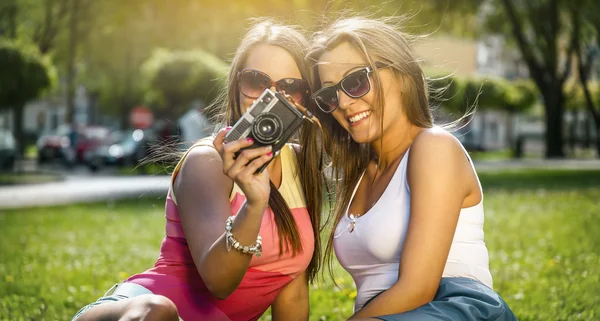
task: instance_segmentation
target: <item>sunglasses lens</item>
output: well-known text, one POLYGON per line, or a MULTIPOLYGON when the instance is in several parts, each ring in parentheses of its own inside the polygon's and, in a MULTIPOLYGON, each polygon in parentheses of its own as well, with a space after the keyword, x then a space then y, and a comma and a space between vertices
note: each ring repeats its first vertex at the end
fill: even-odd
POLYGON ((261 94, 266 88, 270 87, 270 79, 265 75, 256 71, 249 70, 241 73, 239 80, 240 91, 246 96, 252 98, 258 98, 261 94))
POLYGON ((332 86, 332 87, 323 89, 317 93, 315 97, 315 101, 319 107, 321 109, 325 112, 330 112, 334 110, 338 105, 338 99, 336 87, 332 86))
POLYGON ((358 98, 363 96, 368 93, 370 89, 370 85, 367 72, 362 70, 352 73, 344 78, 341 83, 341 86, 346 93, 350 96, 354 98, 358 98))
POLYGON ((304 81, 300 79, 292 78, 284 78, 277 82, 276 90, 283 91, 292 97, 297 104, 303 104, 304 98, 306 94, 306 87, 304 81))

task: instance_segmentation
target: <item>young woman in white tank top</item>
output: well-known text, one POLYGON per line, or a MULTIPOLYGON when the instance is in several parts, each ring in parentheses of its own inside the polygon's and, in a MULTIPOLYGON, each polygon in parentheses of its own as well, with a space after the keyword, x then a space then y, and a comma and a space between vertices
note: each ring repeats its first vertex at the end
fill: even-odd
POLYGON ((428 100, 425 77, 404 36, 391 25, 375 20, 360 18, 341 19, 314 36, 310 59, 315 62, 315 92, 312 97, 317 106, 315 112, 322 122, 333 163, 333 172, 337 179, 335 221, 327 248, 327 253, 334 251, 341 265, 352 275, 358 291, 353 319, 409 320, 517 320, 506 304, 492 289, 492 279, 488 265, 488 253, 484 240, 483 225, 484 217, 482 189, 470 158, 458 140, 445 130, 434 127, 428 100))

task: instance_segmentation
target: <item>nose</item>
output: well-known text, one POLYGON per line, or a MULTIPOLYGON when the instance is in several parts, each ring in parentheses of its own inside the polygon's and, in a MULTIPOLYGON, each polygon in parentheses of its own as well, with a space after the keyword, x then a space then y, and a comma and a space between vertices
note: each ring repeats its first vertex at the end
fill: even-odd
POLYGON ((355 100, 354 98, 348 96, 343 90, 339 89, 337 90, 338 100, 338 107, 343 110, 347 109, 355 100))

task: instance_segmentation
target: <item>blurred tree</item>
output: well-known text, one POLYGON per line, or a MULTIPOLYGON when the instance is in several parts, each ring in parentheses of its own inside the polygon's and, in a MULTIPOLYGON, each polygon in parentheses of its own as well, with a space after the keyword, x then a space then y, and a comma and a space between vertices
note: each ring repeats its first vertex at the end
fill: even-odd
MULTIPOLYGON (((475 16, 479 24, 480 36, 487 34, 499 34, 517 47, 528 68, 530 76, 538 88, 544 103, 546 130, 545 142, 546 148, 546 157, 563 157, 563 119, 565 103, 565 82, 571 74, 572 59, 576 43, 569 16, 570 8, 574 5, 578 6, 582 12, 588 12, 592 15, 596 14, 597 0, 579 0, 575 1, 557 0, 540 0, 536 1, 514 0, 453 0, 453 5, 447 6, 448 10, 468 15, 473 13, 472 9, 464 8, 477 8, 475 16)), ((459 19, 456 23, 461 23, 459 19)))
POLYGON ((434 70, 426 69, 425 74, 427 75, 429 99, 430 104, 433 108, 444 107, 449 113, 462 113, 466 112, 467 106, 464 101, 465 79, 454 75, 434 70))
POLYGON ((224 83, 228 69, 228 65, 212 54, 202 50, 180 51, 170 51, 158 48, 144 64, 143 68, 144 78, 151 89, 147 98, 152 104, 164 106, 163 112, 173 121, 185 112, 191 102, 201 100, 208 105, 217 97, 224 83))
POLYGON ((17 37, 17 21, 16 23, 17 13, 18 9, 16 0, 6 0, 0 7, 0 36, 3 36, 7 38, 14 39, 17 37))
POLYGON ((356 14, 375 17, 382 16, 388 17, 390 16, 399 17, 398 21, 407 32, 422 34, 451 34, 465 36, 476 36, 478 23, 476 14, 479 7, 478 3, 474 4, 469 1, 443 0, 424 0, 420 1, 408 0, 389 0, 385 1, 375 0, 312 0, 311 7, 316 12, 323 12, 322 16, 327 20, 345 17, 356 14))
POLYGON ((76 77, 76 69, 78 40, 85 35, 77 29, 81 21, 86 19, 89 5, 92 0, 44 0, 43 2, 34 0, 11 0, 11 4, 14 8, 14 15, 17 26, 16 37, 25 41, 34 43, 42 54, 51 54, 56 64, 66 69, 65 76, 67 88, 65 98, 67 106, 66 120, 68 123, 72 122, 74 110, 74 96, 76 77))
POLYGON ((123 130, 129 126, 129 115, 132 108, 136 105, 142 103, 143 98, 142 83, 140 68, 143 62, 149 55, 154 45, 150 25, 150 17, 146 15, 147 1, 139 0, 132 0, 125 2, 114 0, 94 1, 88 10, 93 13, 82 27, 86 29, 87 36, 81 40, 81 48, 79 62, 79 79, 88 89, 93 99, 90 121, 95 122, 99 113, 116 116, 120 119, 120 126, 123 130))
POLYGON ((24 149, 23 116, 23 112, 25 104, 28 100, 38 97, 43 90, 51 88, 55 80, 55 71, 48 59, 42 57, 35 46, 0 39, 0 70, 3 70, 0 74, 0 109, 11 109, 13 117, 14 135, 18 143, 18 151, 20 156, 23 156, 24 149))
POLYGON ((514 126, 513 126, 516 114, 525 112, 529 110, 538 102, 539 92, 534 82, 530 80, 526 80, 522 79, 509 83, 505 81, 502 109, 508 112, 506 127, 506 139, 509 145, 513 150, 513 155, 519 155, 518 148, 514 133, 514 126))
MULTIPOLYGON (((576 144, 580 144, 584 148, 590 148, 592 144, 592 126, 597 128, 597 124, 594 117, 588 118, 589 117, 580 118, 581 112, 590 113, 590 104, 587 97, 588 95, 592 106, 600 106, 600 83, 596 82, 586 84, 588 94, 584 93, 584 88, 579 81, 575 82, 570 82, 567 84, 566 111, 571 114, 571 122, 568 123, 568 129, 569 145, 572 151, 576 144), (581 131, 583 131, 582 136, 581 138, 581 131)), ((596 130, 596 138, 598 134, 596 130)))
POLYGON ((68 0, 46 0, 42 1, 32 0, 5 0, 4 3, 0 8, 0 35, 4 34, 11 38, 17 38, 32 42, 36 45, 42 54, 46 54, 55 48, 57 38, 63 30, 65 18, 68 12, 68 0), (3 27, 4 20, 10 27, 3 27))
POLYGON ((537 86, 544 101, 546 130, 545 140, 546 146, 546 157, 563 157, 563 124, 565 89, 565 82, 571 73, 572 55, 572 37, 567 32, 567 26, 564 14, 567 8, 567 1, 555 0, 524 1, 519 0, 497 0, 488 2, 490 6, 485 13, 489 30, 501 32, 513 38, 524 60, 528 67, 530 75, 537 86))
MULTIPOLYGON (((592 117, 596 126, 596 148, 598 157, 600 157, 600 104, 594 96, 592 91, 597 91, 599 84, 595 83, 595 88, 591 88, 589 83, 592 78, 594 69, 600 70, 600 65, 597 61, 600 54, 600 3, 596 0, 576 0, 571 2, 571 21, 573 37, 573 45, 577 63, 578 78, 582 89, 584 100, 584 104, 592 117)), ((589 137, 586 137, 586 141, 589 141, 589 137)))

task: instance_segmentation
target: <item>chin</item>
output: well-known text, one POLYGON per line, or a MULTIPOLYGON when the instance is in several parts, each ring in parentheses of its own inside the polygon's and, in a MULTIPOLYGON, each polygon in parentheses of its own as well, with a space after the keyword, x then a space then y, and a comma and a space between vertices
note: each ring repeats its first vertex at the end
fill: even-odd
POLYGON ((369 133, 354 133, 350 132, 350 134, 352 138, 356 143, 361 144, 369 144, 373 142, 377 139, 377 136, 369 133))

